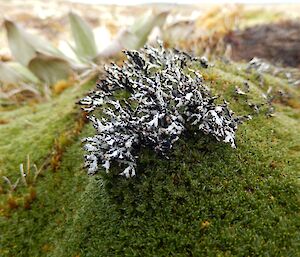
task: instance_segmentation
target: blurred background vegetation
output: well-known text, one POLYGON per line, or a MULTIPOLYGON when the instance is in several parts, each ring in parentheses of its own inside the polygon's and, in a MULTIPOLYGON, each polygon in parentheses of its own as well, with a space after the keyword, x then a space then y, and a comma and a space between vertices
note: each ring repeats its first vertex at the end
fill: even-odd
POLYGON ((166 46, 180 48, 197 55, 204 55, 209 58, 222 57, 239 61, 250 61, 254 56, 264 58, 276 64, 287 66, 298 67, 300 62, 299 51, 299 23, 296 22, 300 15, 299 8, 296 4, 284 5, 249 5, 233 4, 213 5, 201 3, 196 5, 158 4, 148 4, 127 6, 75 3, 64 1, 0 1, 1 10, 6 10, 1 14, 0 45, 0 106, 14 105, 29 99, 36 101, 49 98, 76 84, 81 84, 97 76, 108 58, 121 59, 120 51, 125 48, 130 49, 138 49, 146 43, 154 44, 158 38, 163 40, 166 46))

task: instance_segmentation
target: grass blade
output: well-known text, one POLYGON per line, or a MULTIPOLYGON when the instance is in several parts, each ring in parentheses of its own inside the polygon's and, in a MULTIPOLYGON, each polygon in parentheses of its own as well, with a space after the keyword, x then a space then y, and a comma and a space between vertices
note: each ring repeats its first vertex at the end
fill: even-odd
POLYGON ((27 66, 31 59, 35 57, 37 52, 41 52, 46 54, 55 56, 60 57, 65 57, 60 51, 45 40, 35 35, 29 33, 15 23, 9 20, 4 20, 4 26, 6 29, 9 46, 10 50, 11 50, 12 54, 16 60, 25 66, 27 66))
POLYGON ((4 84, 17 84, 21 78, 20 74, 17 72, 11 67, 4 62, 0 62, 0 82, 2 82, 4 84))
POLYGON ((144 15, 136 20, 133 25, 129 28, 120 32, 114 41, 107 47, 97 56, 96 61, 101 60, 102 57, 107 57, 115 55, 123 49, 138 49, 143 46, 147 41, 148 37, 155 26, 161 27, 164 23, 167 17, 168 13, 169 12, 165 11, 155 14, 151 10, 144 15))
POLYGON ((94 58, 97 54, 97 49, 95 41, 94 35, 90 26, 78 15, 70 11, 69 15, 69 19, 71 26, 72 34, 75 42, 75 46, 74 50, 79 59, 83 61, 88 60, 94 58))
POLYGON ((37 56, 32 59, 29 63, 28 66, 31 71, 42 81, 44 82, 49 86, 50 86, 54 85, 57 81, 64 80, 68 80, 72 73, 72 71, 69 63, 65 60, 61 58, 45 55, 41 53, 37 53, 37 56))

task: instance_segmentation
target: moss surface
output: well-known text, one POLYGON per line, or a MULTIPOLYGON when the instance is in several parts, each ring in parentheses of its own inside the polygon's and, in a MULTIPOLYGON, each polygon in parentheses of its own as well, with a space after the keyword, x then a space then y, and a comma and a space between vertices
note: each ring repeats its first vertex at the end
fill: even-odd
MULTIPOLYGON (((299 214, 299 198, 300 142, 299 110, 281 103, 276 105, 276 117, 266 118, 263 112, 241 126, 237 134, 237 149, 232 149, 228 146, 202 134, 188 134, 176 145, 169 160, 162 159, 146 149, 142 152, 137 177, 129 180, 111 175, 89 177, 85 175, 80 139, 94 132, 89 124, 67 149, 63 156, 60 168, 54 173, 48 168, 36 184, 37 198, 28 211, 21 208, 11 211, 10 217, 0 217, 0 256, 188 256, 297 256, 299 252, 300 223, 299 214)), ((17 177, 18 165, 29 152, 34 162, 42 163, 49 153, 55 137, 74 122, 73 105, 76 94, 67 91, 53 102, 57 104, 50 110, 52 102, 38 106, 35 114, 27 107, 4 114, 6 119, 10 120, 9 124, 0 126, 1 140, 1 170, 8 176, 17 177), (35 124, 27 128, 27 134, 23 129, 25 119, 35 124)), ((243 85, 244 79, 251 81, 249 100, 262 101, 260 95, 271 83, 274 88, 284 88, 291 91, 295 97, 299 96, 299 91, 288 88, 286 81, 278 78, 273 80, 266 79, 263 86, 258 85, 255 75, 236 70, 234 66, 227 66, 217 63, 217 67, 202 71, 204 77, 215 93, 225 97, 238 114, 244 114, 250 111, 243 97, 234 96, 234 87, 243 85)))

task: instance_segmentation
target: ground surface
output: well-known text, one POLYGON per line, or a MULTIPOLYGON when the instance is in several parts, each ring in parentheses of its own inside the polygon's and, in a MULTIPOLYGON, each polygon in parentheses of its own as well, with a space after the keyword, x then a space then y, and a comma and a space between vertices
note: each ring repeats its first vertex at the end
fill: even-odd
POLYGON ((81 139, 94 132, 89 123, 75 133, 80 109, 73 103, 94 85, 87 85, 80 89, 70 88, 50 102, 34 106, 27 106, 14 110, 1 112, 1 119, 8 121, 0 126, 1 141, 0 145, 1 159, 0 164, 1 176, 7 176, 14 182, 19 176, 19 164, 26 161, 26 154, 30 156, 31 163, 35 163, 39 166, 46 160, 52 160, 59 153, 61 162, 55 163, 48 162, 42 173, 31 188, 20 185, 11 195, 19 207, 9 205, 9 191, 6 184, 1 184, 0 256, 191 256, 297 256, 299 249, 300 224, 299 212, 300 128, 299 124, 300 114, 296 99, 300 94, 298 89, 289 85, 286 80, 266 74, 259 80, 257 71, 246 72, 243 65, 227 64, 218 61, 214 67, 200 71, 213 92, 226 99, 237 114, 253 113, 253 119, 240 126, 237 135, 237 150, 203 135, 187 134, 176 146, 169 160, 165 160, 146 150, 142 153, 137 177, 129 180, 111 176, 88 177, 83 167, 83 155, 81 139), (271 84, 274 91, 281 89, 294 95, 288 102, 277 100, 275 116, 267 119, 265 106, 257 116, 246 104, 244 96, 235 96, 234 86, 242 87, 246 79, 250 85, 249 101, 259 103, 264 101, 261 95, 271 84), (37 197, 27 206, 26 201, 33 187, 37 197))

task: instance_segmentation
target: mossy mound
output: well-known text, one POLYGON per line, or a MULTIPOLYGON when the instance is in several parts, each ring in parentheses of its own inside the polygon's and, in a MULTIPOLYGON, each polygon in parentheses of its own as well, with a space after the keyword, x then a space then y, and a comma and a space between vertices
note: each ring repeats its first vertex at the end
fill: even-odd
MULTIPOLYGON (((263 110, 251 120, 240 126, 237 135, 237 150, 212 138, 201 134, 188 133, 175 147, 168 161, 145 149, 141 154, 136 178, 127 179, 110 174, 88 177, 83 167, 83 152, 80 139, 94 133, 88 124, 81 134, 74 137, 63 154, 61 164, 55 173, 48 167, 36 184, 37 198, 28 210, 21 208, 9 211, 9 215, 1 216, 1 246, 0 255, 7 256, 296 256, 299 252, 299 195, 300 141, 299 110, 293 105, 278 102, 275 106, 277 110, 274 117, 267 118, 263 110)), ((217 62, 215 67, 201 71, 208 85, 229 102, 232 109, 238 114, 245 114, 252 111, 245 102, 245 96, 235 96, 234 91, 235 86, 242 87, 245 79, 249 80, 250 88, 249 99, 255 102, 262 101, 261 95, 271 84, 274 90, 283 89, 294 97, 288 100, 295 102, 299 95, 299 90, 290 87, 284 79, 265 74, 263 85, 259 85, 256 72, 247 73, 233 65, 226 65, 217 62)), ((57 113, 48 111, 49 119, 43 119, 38 122, 41 127, 49 127, 48 142, 54 142, 56 137, 74 121, 73 109, 71 108, 54 121, 49 117, 57 117, 57 113)), ((2 151, 8 145, 1 145, 2 174, 11 177, 17 177, 18 165, 28 153, 29 147, 23 148, 13 157, 14 145, 10 146, 11 151, 2 151)), ((25 144, 34 146, 35 155, 34 162, 42 163, 49 153, 42 151, 38 154, 39 144, 34 137, 19 137, 14 135, 15 127, 22 126, 12 121, 5 125, 6 140, 17 141, 21 146, 25 144)), ((72 106, 76 95, 83 91, 74 93, 69 90, 57 99, 59 105, 72 106)), ((46 132, 37 126, 33 126, 28 133, 34 133, 37 137, 46 132)), ((30 109, 19 109, 24 116, 30 109)), ((1 199, 5 199, 5 194, 1 194, 1 199)))

